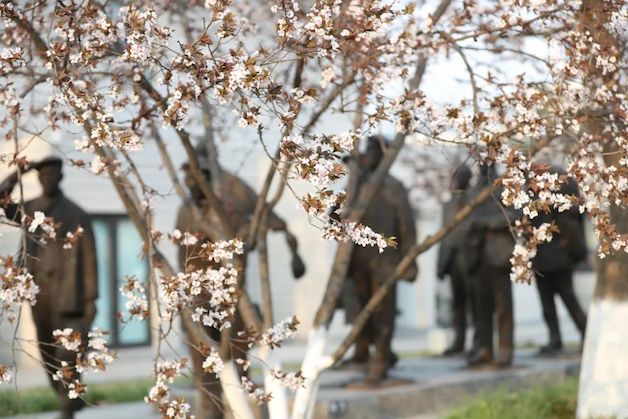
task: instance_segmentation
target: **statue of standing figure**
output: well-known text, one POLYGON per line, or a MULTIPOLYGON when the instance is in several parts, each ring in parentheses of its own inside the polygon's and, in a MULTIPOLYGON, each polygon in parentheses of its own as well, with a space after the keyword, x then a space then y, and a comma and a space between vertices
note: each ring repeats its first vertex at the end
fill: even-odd
MULTIPOLYGON (((81 398, 69 399, 67 384, 75 379, 80 379, 80 375, 72 368, 76 361, 76 354, 54 344, 53 330, 71 328, 80 334, 83 341, 87 342, 87 336, 96 313, 96 301, 98 294, 98 284, 95 242, 89 215, 64 195, 60 187, 62 177, 62 159, 50 157, 31 165, 32 168, 37 170, 42 188, 42 196, 24 203, 24 214, 20 211, 17 204, 10 204, 5 207, 6 217, 19 223, 23 215, 33 218, 36 212, 43 212, 46 217, 51 217, 59 227, 56 232, 56 238, 41 242, 35 237, 40 231, 28 234, 20 251, 21 261, 33 277, 40 290, 36 303, 32 309, 39 347, 49 380, 60 401, 61 418, 74 418, 74 413, 85 405, 81 398), (64 241, 67 233, 75 233, 80 226, 84 230, 76 242, 69 248, 64 248, 64 241), (66 362, 72 375, 62 382, 53 378, 56 372, 61 369, 61 362, 66 362)), ((8 196, 17 184, 18 180, 17 174, 13 174, 0 185, 0 196, 8 196)))
MULTIPOLYGON (((452 322, 454 330, 454 341, 443 353, 443 357, 464 354, 467 326, 467 312, 471 311, 473 315, 472 286, 467 270, 467 256, 465 250, 465 238, 469 228, 469 221, 465 220, 446 236, 442 241, 439 250, 437 265, 437 277, 442 280, 446 275, 450 276, 452 293, 452 322)), ((472 174, 470 168, 463 163, 455 172, 452 178, 451 188, 452 198, 443 205, 443 226, 449 225, 453 220, 457 212, 464 207, 467 202, 468 189, 472 174)))
MULTIPOLYGON (((490 199, 475 210, 469 218, 469 228, 466 239, 466 248, 468 267, 468 274, 472 277, 475 312, 475 328, 474 347, 468 359, 469 366, 474 367, 492 364, 494 360, 493 341, 493 317, 497 316, 498 340, 499 350, 496 359, 497 366, 511 366, 514 349, 514 326, 512 289, 510 277, 511 264, 510 259, 516 242, 509 228, 518 215, 510 209, 501 207, 499 203, 500 192, 499 187, 490 199)), ((482 163, 478 182, 470 192, 469 200, 475 197, 485 188, 492 185, 497 178, 497 174, 493 165, 482 163)))
MULTIPOLYGON (((555 301, 555 296, 559 295, 578 329, 584 342, 587 318, 576 297, 573 286, 573 272, 578 263, 587 258, 587 248, 584 233, 584 220, 577 207, 573 206, 569 210, 561 212, 555 209, 548 213, 544 212, 532 219, 532 224, 537 227, 544 223, 555 223, 559 229, 550 242, 540 244, 535 257, 532 261, 536 279, 536 284, 542 304, 543 314, 549 333, 549 342, 539 350, 542 355, 553 355, 561 352, 563 347, 555 301)), ((562 184, 559 193, 575 197, 579 196, 578 184, 571 178, 567 178, 566 182, 562 184)), ((562 175, 566 175, 565 171, 559 168, 552 168, 552 172, 562 175)))
MULTIPOLYGON (((348 271, 348 278, 344 281, 351 285, 344 290, 353 290, 355 298, 354 310, 347 310, 346 303, 347 321, 352 321, 388 277, 394 273, 397 265, 403 257, 416 242, 416 232, 414 216, 408 197, 408 193, 401 182, 388 174, 382 185, 372 198, 360 223, 370 227, 376 232, 388 237, 393 236, 397 238, 397 249, 387 248, 380 254, 377 248, 354 245, 348 271)), ((396 312, 396 290, 394 286, 374 312, 356 340, 354 354, 350 361, 354 364, 367 364, 367 375, 364 384, 371 386, 379 384, 387 377, 388 371, 396 362, 396 356, 392 351, 391 344, 394 332, 396 312)), ((384 155, 385 140, 380 137, 369 137, 366 152, 360 155, 358 164, 359 168, 358 189, 365 183, 378 166, 384 155)), ((413 282, 418 272, 417 264, 413 263, 411 267, 404 273, 401 279, 413 282)))
MULTIPOLYGON (((181 232, 186 232, 202 237, 199 243, 192 247, 180 246, 179 251, 180 268, 186 271, 218 267, 215 263, 197 256, 203 242, 213 242, 221 239, 213 234, 221 229, 218 220, 207 216, 209 206, 187 163, 182 166, 185 174, 185 183, 190 193, 192 205, 196 206, 206 222, 202 223, 196 222, 191 209, 184 205, 179 210, 176 226, 181 232), (205 230, 203 224, 210 226, 210 231, 205 230)), ((250 186, 233 174, 223 171, 217 189, 217 194, 226 213, 231 228, 241 238, 247 234, 258 197, 250 186)), ((223 393, 217 375, 204 372, 203 363, 206 357, 199 351, 198 343, 189 341, 189 348, 193 366, 194 379, 198 392, 196 416, 205 419, 219 419, 224 417, 224 407, 219 404, 223 393)), ((288 231, 286 222, 272 211, 268 217, 268 228, 273 231, 281 231, 285 233, 289 248, 292 253, 292 270, 295 278, 300 278, 305 272, 305 266, 298 252, 297 238, 288 231)), ((233 340, 231 344, 233 358, 247 359, 248 344, 237 338, 237 333, 245 330, 244 322, 236 310, 231 329, 233 340)), ((197 153, 200 169, 210 185, 211 175, 205 151, 201 150, 197 153)), ((221 340, 220 332, 215 327, 203 327, 212 340, 217 342, 221 340)), ((200 295, 197 306, 202 307, 208 296, 200 295)), ((246 371, 238 363, 239 375, 247 375, 246 371)))

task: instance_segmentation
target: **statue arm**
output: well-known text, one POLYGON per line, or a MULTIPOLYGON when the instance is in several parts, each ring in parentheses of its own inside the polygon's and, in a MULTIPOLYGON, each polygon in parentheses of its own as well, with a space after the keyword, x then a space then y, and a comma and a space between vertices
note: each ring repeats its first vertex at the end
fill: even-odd
MULTIPOLYGON (((416 243, 417 241, 417 236, 414 213, 409 200, 409 195, 406 189, 399 183, 398 196, 396 200, 397 206, 397 221, 399 234, 398 241, 398 250, 402 256, 405 256, 416 243)), ((408 270, 402 275, 402 278, 411 281, 413 281, 418 273, 418 268, 415 260, 408 270)))
POLYGON ((288 234, 290 234, 288 231, 287 227, 287 223, 277 214, 273 211, 271 211, 268 217, 268 226, 271 231, 284 231, 288 234))
POLYGON ((299 254, 298 247, 298 241, 295 235, 289 230, 285 221, 273 212, 270 213, 268 223, 270 229, 274 231, 282 231, 285 235, 286 242, 292 255, 292 260, 291 264, 294 277, 298 279, 304 275, 306 269, 303 261, 299 254))
MULTIPOLYGON (((18 176, 17 172, 14 172, 1 183, 0 184, 0 199, 8 198, 17 184, 18 180, 18 176)), ((18 205, 13 203, 10 203, 4 207, 5 215, 7 219, 17 221, 21 218, 21 216, 18 205)))
POLYGON ((84 294, 83 299, 85 306, 84 313, 87 329, 92 324, 96 314, 96 301, 98 297, 98 276, 97 259, 95 239, 91 225, 91 221, 87 216, 82 225, 84 232, 80 240, 83 272, 81 272, 82 276, 84 294))
MULTIPOLYGON (((437 277, 442 280, 448 272, 448 268, 451 262, 452 257, 453 253, 451 244, 449 239, 452 235, 447 235, 441 242, 439 248, 437 260, 437 277)), ((452 204, 452 200, 443 205, 442 218, 442 225, 446 226, 450 223, 451 219, 450 208, 452 204)))

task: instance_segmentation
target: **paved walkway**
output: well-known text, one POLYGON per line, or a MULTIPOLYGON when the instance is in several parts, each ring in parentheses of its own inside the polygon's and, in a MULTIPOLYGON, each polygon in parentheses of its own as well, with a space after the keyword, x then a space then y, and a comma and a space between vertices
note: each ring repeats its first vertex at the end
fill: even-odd
MULTIPOLYGON (((466 368, 463 358, 446 358, 423 356, 402 359, 391 374, 390 385, 376 390, 356 390, 347 385, 361 380, 364 373, 357 371, 330 370, 323 373, 317 400, 315 418, 320 419, 345 418, 358 419, 431 419, 439 417, 439 412, 465 402, 481 393, 499 388, 519 388, 550 383, 570 375, 576 374, 579 366, 578 356, 574 354, 568 356, 551 358, 541 358, 535 355, 535 350, 517 350, 513 368, 472 370, 466 368)), ((142 402, 86 408, 77 415, 77 419, 151 419, 160 417, 142 402)), ((45 414, 17 416, 13 419, 37 418, 50 419, 55 417, 54 412, 45 414)), ((188 397, 193 394, 190 388, 178 388, 174 393, 188 397)))
MULTIPOLYGON (((124 403, 113 405, 108 405, 89 408, 84 409, 74 416, 77 419, 160 419, 159 415, 155 413, 151 407, 140 401, 141 402, 124 403)), ((21 415, 7 418, 10 419, 57 419, 59 415, 55 412, 49 412, 47 413, 21 415)))
MULTIPOLYGON (((137 379, 149 378, 152 368, 154 353, 151 347, 122 349, 118 351, 118 359, 109 366, 106 372, 88 375, 85 381, 89 383, 116 382, 137 379)), ((397 353, 415 356, 422 354, 440 352, 450 332, 442 329, 422 330, 409 330, 399 329, 396 333, 393 343, 393 348, 397 353)), ((517 346, 542 345, 545 341, 547 332, 544 324, 536 322, 532 324, 517 324, 516 335, 517 346)), ((277 356, 285 365, 294 365, 300 363, 305 352, 306 344, 303 340, 286 341, 281 347, 275 350, 277 356)), ((19 387, 24 389, 49 385, 42 369, 38 367, 23 367, 18 372, 17 376, 19 387)), ((561 326, 564 342, 578 342, 579 336, 571 322, 563 322, 561 326)), ((328 351, 334 350, 349 329, 342 328, 329 338, 328 351)), ((186 355, 186 349, 182 348, 178 354, 172 351, 163 354, 167 358, 174 358, 186 355)), ((469 343, 472 336, 469 334, 469 343)))

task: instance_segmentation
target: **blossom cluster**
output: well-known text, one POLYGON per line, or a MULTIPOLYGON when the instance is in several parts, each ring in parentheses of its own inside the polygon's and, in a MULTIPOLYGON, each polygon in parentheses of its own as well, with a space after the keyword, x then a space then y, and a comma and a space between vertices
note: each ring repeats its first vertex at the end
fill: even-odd
POLYGON ((141 11, 135 4, 130 6, 124 7, 120 10, 121 21, 118 26, 120 30, 124 32, 123 36, 126 41, 126 47, 122 59, 133 63, 140 64, 145 63, 153 59, 153 46, 159 46, 167 43, 172 31, 171 29, 161 26, 157 22, 157 12, 151 8, 147 8, 141 11))
POLYGON ((194 320, 206 326, 222 329, 231 327, 229 317, 234 313, 238 295, 238 271, 229 265, 216 269, 210 268, 181 273, 169 278, 162 279, 160 286, 160 299, 164 305, 163 318, 172 319, 175 314, 186 308, 193 311, 192 315, 194 320))
POLYGON ((207 373, 216 374, 214 375, 219 376, 224 367, 224 364, 218 352, 213 348, 208 348, 208 353, 203 362, 202 365, 203 370, 207 373))
POLYGON ((341 162, 341 158, 353 153, 362 134, 361 130, 344 132, 338 135, 315 135, 304 138, 303 136, 287 136, 282 139, 281 148, 282 153, 290 163, 294 164, 294 170, 298 177, 307 181, 316 189, 316 193, 307 193, 301 200, 301 204, 310 216, 314 216, 325 221, 323 228, 323 237, 340 241, 351 240, 361 246, 377 246, 380 252, 391 243, 380 234, 373 231, 370 227, 354 223, 339 222, 327 214, 335 208, 339 208, 345 203, 346 195, 344 191, 334 191, 331 187, 347 174, 345 167, 341 162))
POLYGON ((244 243, 238 239, 233 239, 226 241, 210 242, 206 242, 202 244, 201 256, 210 261, 217 262, 228 260, 232 260, 237 255, 242 255, 244 250, 244 243))
POLYGON ((54 344, 68 351, 76 353, 76 357, 73 362, 61 361, 60 367, 52 376, 53 380, 58 381, 68 390, 68 398, 75 399, 83 396, 88 390, 87 385, 80 381, 77 377, 81 374, 83 375, 105 371, 108 365, 114 361, 115 357, 115 353, 110 352, 107 343, 107 333, 97 328, 93 328, 87 335, 87 341, 84 340, 81 332, 70 328, 66 328, 62 330, 58 329, 53 331, 52 335, 54 344))
POLYGON ((120 319, 124 322, 134 318, 141 321, 149 317, 148 304, 148 299, 146 293, 146 289, 143 283, 135 277, 130 277, 126 276, 126 282, 119 290, 121 295, 126 299, 125 304, 129 317, 129 319, 120 319))
POLYGON ((39 239, 44 245, 49 240, 54 240, 56 237, 56 231, 58 226, 51 217, 46 217, 44 213, 40 211, 35 211, 32 218, 27 215, 23 215, 22 222, 23 224, 28 226, 26 230, 30 233, 40 232, 41 234, 39 239))
POLYGON ((510 278, 512 282, 519 283, 526 283, 530 284, 535 278, 532 264, 532 259, 536 256, 538 246, 543 243, 551 241, 554 233, 559 231, 554 224, 544 223, 538 227, 530 226, 526 229, 521 221, 517 221, 515 225, 517 229, 518 241, 515 245, 511 259, 510 257, 511 269, 510 278))
POLYGON ((269 372, 272 377, 280 382, 282 386, 291 390, 296 391, 304 386, 305 381, 305 377, 302 376, 301 371, 293 372, 284 372, 280 370, 275 368, 271 368, 269 372))
POLYGON ((340 222, 330 218, 328 224, 323 227, 323 238, 329 238, 338 241, 346 241, 350 240, 363 247, 372 246, 376 247, 381 254, 387 247, 396 245, 393 238, 387 238, 371 229, 371 228, 362 224, 354 222, 340 222))
POLYGON ((241 376, 241 387, 248 396, 253 399, 260 405, 264 404, 271 400, 272 396, 271 394, 267 392, 262 388, 256 385, 251 379, 246 376, 241 376))
POLYGON ((32 305, 36 305, 39 288, 33 277, 25 268, 16 266, 15 262, 11 256, 6 258, 0 258, 0 266, 2 269, 0 276, 0 300, 2 303, 2 309, 8 313, 10 322, 16 318, 16 314, 23 302, 32 305))
POLYGON ((12 382, 13 378, 10 368, 7 366, 0 364, 0 384, 7 384, 12 382))
POLYGON ((299 322, 294 315, 289 318, 281 321, 261 335, 260 343, 267 346, 272 349, 280 346, 283 341, 293 336, 296 332, 299 322))
POLYGON ((157 364, 155 373, 156 377, 156 382, 149 390, 148 394, 144 399, 146 403, 155 406, 160 413, 165 418, 190 419, 194 417, 191 413, 191 406, 182 398, 177 398, 171 399, 171 392, 168 384, 172 384, 175 378, 181 375, 183 369, 188 368, 188 360, 184 358, 176 361, 164 361, 157 364))
POLYGON ((84 232, 84 231, 83 227, 79 226, 73 232, 71 231, 66 232, 66 235, 64 241, 63 248, 66 249, 71 249, 78 241, 82 236, 84 232))

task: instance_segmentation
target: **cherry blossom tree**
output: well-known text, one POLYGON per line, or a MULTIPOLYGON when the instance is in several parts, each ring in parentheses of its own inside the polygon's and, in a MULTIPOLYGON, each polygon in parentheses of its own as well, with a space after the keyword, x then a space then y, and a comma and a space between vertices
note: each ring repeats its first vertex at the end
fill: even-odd
MULTIPOLYGON (((60 129, 85 157, 67 163, 109 178, 140 235, 150 267, 150 286, 159 291, 159 339, 168 340, 171 323, 180 317, 206 359, 202 368, 219 376, 230 407, 240 417, 254 417, 245 395, 269 404, 270 417, 311 418, 319 374, 342 358, 375 308, 416 257, 433 246, 483 202, 491 198, 524 214, 511 228, 518 241, 512 257, 512 281, 528 283, 535 277, 530 265, 539 243, 551 240, 555 225, 534 226, 529 222, 541 212, 577 207, 591 217, 605 268, 601 283, 615 290, 625 290, 624 268, 628 242, 625 224, 628 197, 625 77, 626 6, 619 0, 589 2, 521 0, 493 2, 443 0, 437 3, 353 0, 284 1, 266 2, 217 0, 179 2, 173 0, 118 3, 105 1, 0 1, 3 49, 0 55, 0 102, 4 139, 15 142, 22 133, 44 137, 60 129), (471 155, 474 161, 499 165, 503 170, 496 184, 488 187, 459 212, 452 223, 413 246, 358 317, 350 333, 330 355, 325 354, 328 329, 347 270, 353 243, 385 250, 396 242, 360 223, 362 214, 404 147, 421 148, 429 161, 440 149, 471 155), (323 298, 317 310, 301 371, 287 372, 270 362, 271 350, 293 334, 298 321, 293 318, 274 324, 267 263, 262 263, 260 275, 264 302, 260 319, 242 282, 246 253, 257 246, 262 261, 270 256, 265 244, 270 210, 285 196, 298 202, 308 220, 327 238, 339 242, 323 298), (269 166, 253 215, 245 230, 235 231, 212 183, 220 177, 215 136, 235 123, 255 135, 268 153, 269 166), (177 194, 201 224, 205 223, 219 240, 203 244, 201 255, 217 267, 179 272, 159 249, 167 241, 186 246, 198 239, 186 232, 156 230, 154 201, 163 193, 148 185, 137 157, 149 144, 156 147, 177 194), (245 321, 249 346, 260 346, 265 370, 264 387, 236 374, 236 362, 202 330, 201 324, 215 326, 226 337, 236 309, 245 321), (394 126, 395 135, 378 168, 358 191, 353 164, 343 165, 342 157, 357 153, 361 137, 394 126), (465 88, 443 101, 430 96, 430 65, 452 62, 462 71, 465 88), (190 171, 209 206, 207 213, 192 205, 177 175, 165 137, 186 152, 190 171), (558 192, 568 177, 553 175, 537 153, 548 152, 566 163, 568 176, 578 180, 583 196, 566 196, 558 192), (213 182, 204 176, 191 136, 194 129, 202 130, 213 182), (326 132, 322 120, 342 117, 353 125, 344 132, 326 132), (193 297, 206 291, 212 310, 195 310, 193 297), (284 387, 296 391, 294 406, 289 414, 284 387), (297 193, 293 185, 307 183, 309 192, 297 193)), ((190 367, 186 359, 164 359, 157 353, 154 367, 155 385, 145 399, 167 417, 190 417, 189 402, 171 396, 170 383, 190 367)), ((36 304, 37 281, 10 257, 2 258, 2 300, 5 311, 15 310, 22 302, 36 304)), ((99 331, 80 343, 70 329, 56 334, 58 344, 77 352, 78 361, 93 353, 98 358, 77 363, 76 368, 103 368, 111 361, 99 331)), ((146 288, 131 277, 120 291, 128 300, 129 313, 140 321, 147 318, 146 288)), ((17 224, 26 232, 54 235, 54 222, 41 214, 17 224)), ((3 158, 22 172, 29 164, 19 149, 3 158)), ((73 397, 88 391, 82 382, 66 384, 73 397)), ((599 291, 597 295, 625 300, 624 291, 599 291)), ((10 366, 0 366, 1 380, 10 380, 10 366)))

